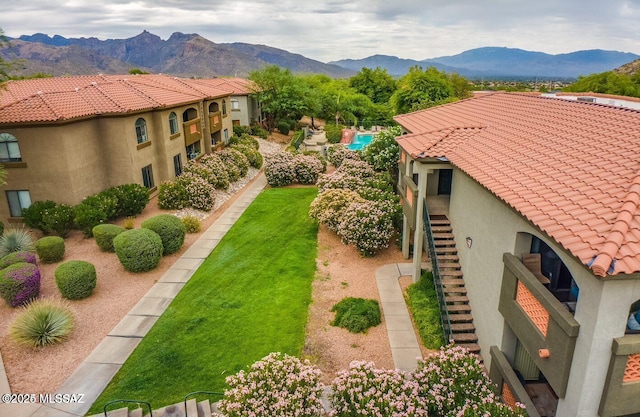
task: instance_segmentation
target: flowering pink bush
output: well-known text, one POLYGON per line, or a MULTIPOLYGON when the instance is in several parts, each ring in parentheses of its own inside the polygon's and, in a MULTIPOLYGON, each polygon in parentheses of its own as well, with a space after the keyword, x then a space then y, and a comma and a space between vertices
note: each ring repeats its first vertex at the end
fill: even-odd
POLYGON ((416 382, 408 379, 402 371, 377 369, 373 362, 353 361, 347 370, 340 371, 332 384, 331 402, 334 408, 329 416, 343 417, 358 416, 380 416, 401 417, 424 416, 429 415, 422 398, 418 394, 420 388, 416 382))
POLYGON ((323 174, 319 176, 317 183, 319 194, 329 189, 347 189, 356 191, 360 186, 361 188, 363 182, 361 178, 342 172, 336 171, 330 174, 323 174))
POLYGON ((295 180, 295 170, 293 166, 293 155, 290 153, 282 151, 267 157, 264 165, 266 178, 269 185, 273 187, 291 185, 295 180))
POLYGON ((243 153, 238 150, 228 147, 217 153, 224 162, 227 169, 227 171, 230 175, 230 180, 235 181, 247 175, 250 164, 247 158, 243 153), (237 179, 232 172, 232 167, 237 168, 238 175, 237 179))
POLYGON ((361 160, 355 159, 344 159, 337 171, 345 174, 358 177, 362 179, 365 179, 373 177, 375 173, 372 167, 366 162, 361 160))
MULTIPOLYGON (((487 403, 495 403, 499 402, 494 393, 495 387, 484 371, 479 357, 462 347, 452 345, 442 348, 439 352, 425 359, 419 361, 417 370, 410 375, 420 386, 419 395, 425 399, 431 415, 440 416, 460 416, 483 415, 483 413, 474 414, 474 410, 481 409, 487 407, 487 403)), ((508 416, 523 416, 522 410, 511 411, 507 408, 501 412, 513 414, 497 414, 508 416)), ((495 409, 502 409, 502 406, 496 406, 495 409)))
POLYGON ((321 416, 323 412, 321 398, 324 387, 321 381, 321 371, 306 360, 304 361, 290 355, 278 353, 272 353, 251 366, 249 372, 241 371, 235 375, 227 377, 226 381, 230 388, 225 391, 225 396, 218 406, 226 417, 262 416, 279 417, 301 416, 302 417, 321 416))
POLYGON ((388 247, 390 238, 393 234, 394 230, 392 219, 389 213, 385 212, 378 203, 372 201, 352 202, 345 211, 337 230, 338 235, 340 235, 344 244, 353 244, 363 256, 373 256, 377 250, 388 247))
POLYGON ((327 152, 327 156, 330 162, 337 168, 342 164, 344 159, 350 159, 361 160, 360 154, 357 152, 349 149, 342 145, 336 145, 330 147, 327 152))
POLYGON ((188 200, 188 204, 189 206, 199 210, 208 211, 212 209, 215 202, 215 188, 204 179, 192 173, 187 172, 180 175, 176 180, 176 182, 184 187, 188 200))
POLYGON ((301 184, 315 184, 318 178, 318 176, 323 170, 322 164, 318 158, 302 154, 296 154, 291 161, 295 174, 295 181, 301 184))
POLYGON ((313 218, 319 221, 319 223, 324 224, 332 231, 337 232, 339 225, 343 218, 343 214, 348 206, 354 202, 359 202, 363 203, 364 199, 359 196, 357 192, 348 189, 332 188, 320 193, 313 201, 310 206, 310 211, 309 215, 313 218))
POLYGON ((169 210, 178 210, 187 207, 189 204, 189 200, 184 185, 178 181, 165 181, 160 184, 158 198, 158 204, 159 208, 169 210))
POLYGON ((230 180, 226 167, 225 169, 225 164, 221 158, 216 152, 211 154, 207 154, 201 157, 199 161, 202 165, 206 166, 213 174, 216 178, 216 184, 214 184, 215 188, 220 189, 228 189, 230 180))
POLYGON ((207 165, 200 163, 195 160, 189 160, 183 167, 182 173, 192 173, 197 176, 201 177, 209 183, 215 186, 218 182, 217 178, 211 169, 207 165))

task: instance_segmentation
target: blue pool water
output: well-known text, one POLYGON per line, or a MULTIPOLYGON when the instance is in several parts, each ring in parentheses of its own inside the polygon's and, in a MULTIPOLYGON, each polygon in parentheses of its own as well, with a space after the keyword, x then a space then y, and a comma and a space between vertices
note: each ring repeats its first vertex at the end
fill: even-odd
POLYGON ((371 142, 374 136, 373 134, 356 134, 351 144, 347 145, 347 148, 351 150, 361 150, 371 142))

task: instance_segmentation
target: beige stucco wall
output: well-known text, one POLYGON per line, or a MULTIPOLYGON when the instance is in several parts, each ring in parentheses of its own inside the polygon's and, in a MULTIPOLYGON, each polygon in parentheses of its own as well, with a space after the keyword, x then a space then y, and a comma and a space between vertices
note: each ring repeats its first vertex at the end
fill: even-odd
POLYGON ((489 347, 493 345, 500 346, 509 357, 513 346, 513 333, 506 328, 498 307, 503 269, 502 254, 506 252, 519 255, 518 251, 529 249, 516 244, 518 233, 522 232, 537 236, 548 244, 561 258, 572 274, 581 292, 576 308, 575 318, 581 325, 575 349, 567 395, 559 404, 557 416, 596 416, 610 359, 613 338, 623 336, 630 305, 640 297, 640 284, 639 280, 605 281, 598 279, 576 259, 541 233, 514 210, 506 205, 461 171, 454 169, 450 209, 450 217, 479 340, 485 362, 490 369, 489 347), (473 239, 472 248, 467 248, 465 240, 467 236, 473 239))

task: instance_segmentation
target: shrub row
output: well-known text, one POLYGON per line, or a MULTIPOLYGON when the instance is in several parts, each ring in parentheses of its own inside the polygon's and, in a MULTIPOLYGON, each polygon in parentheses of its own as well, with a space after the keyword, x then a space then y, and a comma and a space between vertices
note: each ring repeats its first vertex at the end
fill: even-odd
POLYGON ((250 126, 238 126, 234 125, 233 130, 234 136, 239 137, 239 136, 248 135, 255 136, 259 137, 263 139, 267 139, 268 135, 268 131, 260 126, 260 125, 255 123, 250 126))
MULTIPOLYGON (((353 361, 348 369, 338 372, 331 385, 329 400, 333 409, 330 415, 338 417, 363 416, 455 416, 468 417, 482 415, 509 417, 523 417, 526 411, 520 407, 513 409, 501 402, 494 392, 496 388, 485 373, 478 356, 470 353, 463 348, 450 346, 427 358, 419 360, 417 370, 405 373, 399 370, 376 369, 374 362, 353 361)), ((321 371, 307 360, 301 360, 285 354, 272 353, 251 366, 249 370, 228 377, 226 381, 230 387, 219 405, 222 412, 229 417, 238 417, 248 415, 268 415, 274 417, 297 415, 323 415, 322 395, 324 388, 321 371)))
POLYGON ((358 153, 346 150, 330 152, 329 158, 340 165, 334 173, 320 176, 317 182, 319 193, 310 208, 310 216, 338 234, 344 243, 354 245, 363 256, 372 256, 380 249, 387 247, 394 232, 400 225, 402 213, 398 198, 393 191, 393 184, 389 173, 376 173, 370 165, 360 159, 358 153))
POLYGON ((119 217, 136 215, 142 212, 149 200, 148 191, 144 186, 137 184, 125 184, 110 188, 86 198, 79 204, 74 207, 64 204, 57 204, 51 200, 35 202, 28 207, 22 210, 22 216, 26 225, 39 230, 46 234, 55 234, 65 238, 69 232, 74 226, 80 229, 87 237, 91 236, 93 227, 99 224, 119 217))
POLYGON ((284 186, 290 185, 294 183, 307 184, 315 184, 320 174, 324 171, 326 167, 319 156, 310 154, 294 154, 284 151, 282 151, 266 158, 265 163, 265 174, 269 185, 273 187, 284 186))

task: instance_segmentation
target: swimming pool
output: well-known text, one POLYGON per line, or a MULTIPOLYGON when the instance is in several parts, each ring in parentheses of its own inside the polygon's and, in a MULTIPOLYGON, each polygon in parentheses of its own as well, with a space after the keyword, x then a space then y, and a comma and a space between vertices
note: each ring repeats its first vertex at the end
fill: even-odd
POLYGON ((355 135, 353 140, 351 144, 347 145, 347 148, 351 150, 361 150, 371 142, 374 136, 373 134, 361 134, 359 133, 355 135))

